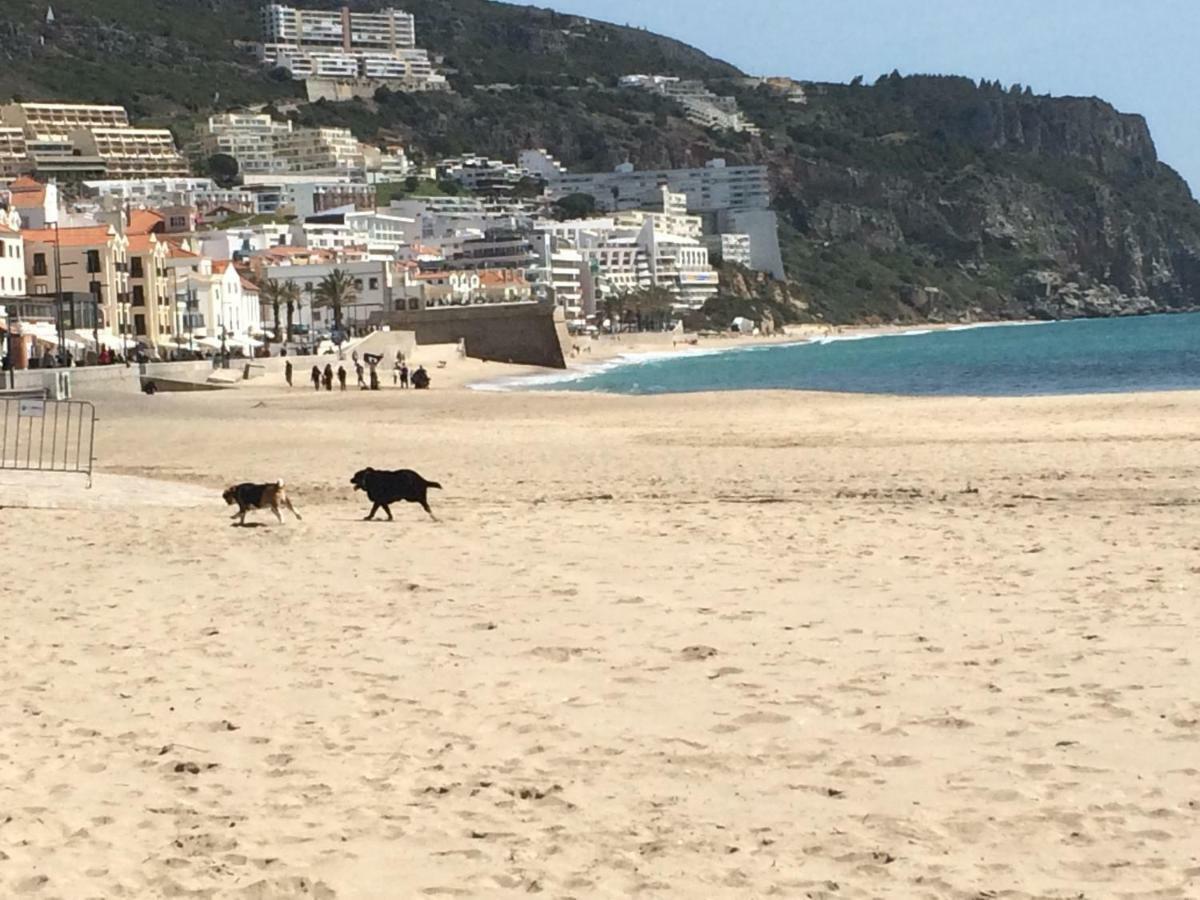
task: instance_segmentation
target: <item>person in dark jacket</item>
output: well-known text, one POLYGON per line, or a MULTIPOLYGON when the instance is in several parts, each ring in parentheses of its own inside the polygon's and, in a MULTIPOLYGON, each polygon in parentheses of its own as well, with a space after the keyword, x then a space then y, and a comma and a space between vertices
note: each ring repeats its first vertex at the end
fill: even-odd
POLYGON ((318 366, 314 365, 311 371, 311 380, 315 390, 319 391, 321 384, 321 372, 318 366))
POLYGON ((336 372, 341 392, 346 390, 346 383, 347 375, 345 367, 340 364, 336 372))
POLYGON ((290 388, 293 386, 293 367, 291 362, 289 359, 285 364, 285 368, 284 373, 286 382, 290 388))
POLYGON ((331 363, 327 363, 324 370, 322 381, 326 391, 332 391, 332 387, 334 375, 331 363))

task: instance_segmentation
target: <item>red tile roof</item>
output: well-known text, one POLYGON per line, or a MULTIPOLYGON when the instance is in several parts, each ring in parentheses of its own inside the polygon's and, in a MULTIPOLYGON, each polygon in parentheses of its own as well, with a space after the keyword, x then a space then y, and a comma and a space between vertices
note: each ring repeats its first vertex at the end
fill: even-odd
POLYGON ((28 176, 21 176, 9 183, 7 190, 12 194, 12 204, 14 208, 26 209, 40 207, 44 205, 46 190, 45 185, 28 176))
POLYGON ((144 209, 136 209, 131 211, 127 228, 127 233, 132 234, 153 232, 155 228, 163 225, 166 219, 157 212, 144 209))
POLYGON ((127 235, 128 239, 128 250, 132 252, 146 253, 153 252, 154 246, 157 242, 153 235, 148 233, 133 233, 127 235))
POLYGON ((107 244, 115 234, 109 225, 97 226, 63 228, 58 230, 52 229, 34 229, 20 232, 26 243, 55 243, 56 233, 61 246, 87 246, 107 244))

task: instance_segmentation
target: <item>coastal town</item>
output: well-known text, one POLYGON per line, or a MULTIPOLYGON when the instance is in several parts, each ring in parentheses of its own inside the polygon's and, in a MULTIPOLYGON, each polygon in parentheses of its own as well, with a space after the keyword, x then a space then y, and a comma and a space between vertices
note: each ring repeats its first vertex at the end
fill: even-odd
MULTIPOLYGON (((0 104, 0 305, 7 369, 24 369, 132 359, 158 361, 319 351, 380 329, 411 331, 417 340, 463 341, 469 354, 482 345, 493 358, 557 364, 555 353, 526 358, 494 338, 485 306, 528 310, 531 322, 550 318, 567 334, 587 335, 644 321, 669 329, 719 292, 718 263, 784 277, 767 167, 712 160, 691 168, 642 171, 627 163, 603 172, 570 172, 543 148, 529 147, 509 161, 471 154, 415 162, 402 146, 365 144, 343 127, 304 127, 270 109, 240 109, 211 115, 186 138, 132 121, 125 107, 57 101, 0 104)), ((310 98, 339 98, 379 88, 437 92, 448 87, 418 43, 414 17, 395 8, 376 13, 300 10, 273 4, 264 9, 260 60, 305 82, 310 98)), ((673 77, 625 78, 623 88, 678 96, 685 110, 711 128, 752 128, 724 99, 673 77)))

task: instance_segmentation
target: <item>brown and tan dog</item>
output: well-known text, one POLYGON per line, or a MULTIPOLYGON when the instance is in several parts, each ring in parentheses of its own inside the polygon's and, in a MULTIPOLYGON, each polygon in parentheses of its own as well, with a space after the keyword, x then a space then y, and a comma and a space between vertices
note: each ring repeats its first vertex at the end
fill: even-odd
POLYGON ((294 508, 287 495, 282 480, 272 484, 241 483, 230 487, 223 493, 223 498, 228 505, 238 505, 238 512, 231 517, 239 520, 238 525, 244 525, 245 514, 250 510, 270 508, 281 524, 283 522, 279 507, 286 507, 300 520, 301 516, 294 508))

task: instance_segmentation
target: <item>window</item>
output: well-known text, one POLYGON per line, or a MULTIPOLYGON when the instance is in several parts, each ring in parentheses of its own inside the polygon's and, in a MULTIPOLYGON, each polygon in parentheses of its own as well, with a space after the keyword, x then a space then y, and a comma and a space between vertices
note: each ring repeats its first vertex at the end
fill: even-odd
POLYGON ((133 306, 144 306, 145 302, 144 289, 142 285, 134 285, 132 291, 132 302, 133 306))
POLYGON ((145 316, 141 314, 137 314, 134 318, 136 334, 141 335, 147 334, 145 322, 145 316))
POLYGON ((354 287, 357 291, 361 291, 363 288, 363 282, 360 278, 354 280, 354 287))
POLYGON ((33 274, 36 276, 44 276, 47 274, 46 263, 46 257, 44 253, 35 253, 33 261, 33 274))
POLYGON ((100 255, 98 250, 87 250, 87 273, 98 273, 101 271, 100 262, 100 255))
POLYGON ((39 285, 41 284, 35 286, 35 293, 40 295, 44 295, 48 293, 48 289, 46 285, 39 285))
POLYGON ((174 229, 182 228, 186 227, 187 221, 185 217, 181 216, 170 216, 170 227, 174 229))
POLYGON ((409 298, 409 310, 417 310, 419 307, 419 302, 418 298, 409 298))
POLYGON ((373 277, 369 279, 369 286, 370 290, 378 290, 378 278, 373 277))
POLYGON ((139 256, 130 258, 130 275, 134 278, 144 278, 143 259, 139 256))

